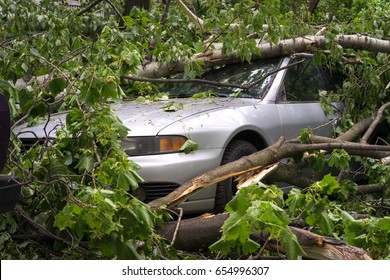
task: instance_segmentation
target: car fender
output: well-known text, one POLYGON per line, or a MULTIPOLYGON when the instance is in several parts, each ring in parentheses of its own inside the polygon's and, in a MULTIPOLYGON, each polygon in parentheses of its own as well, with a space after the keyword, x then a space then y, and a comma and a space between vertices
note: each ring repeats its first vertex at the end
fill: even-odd
POLYGON ((263 105, 256 103, 258 106, 233 107, 213 110, 194 115, 173 123, 161 130, 158 135, 183 135, 197 143, 200 149, 225 149, 231 140, 241 133, 248 131, 254 132, 263 139, 264 143, 268 145, 276 141, 280 136, 280 128, 278 116, 274 115, 270 117, 266 110, 261 109, 263 105), (264 121, 256 121, 257 118, 261 118, 264 111, 264 121), (275 122, 269 121, 273 119, 277 120, 275 122))

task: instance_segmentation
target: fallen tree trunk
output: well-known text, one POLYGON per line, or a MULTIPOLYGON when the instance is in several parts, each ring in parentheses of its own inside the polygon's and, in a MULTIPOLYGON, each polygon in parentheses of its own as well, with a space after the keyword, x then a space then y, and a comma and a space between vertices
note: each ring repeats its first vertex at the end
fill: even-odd
MULTIPOLYGON (((172 241, 173 246, 177 249, 188 251, 196 251, 207 248, 215 242, 221 237, 221 233, 220 229, 225 221, 229 216, 229 214, 220 214, 212 216, 202 216, 194 218, 182 220, 180 223, 176 221, 169 222, 165 224, 164 228, 158 230, 158 234, 167 239, 172 241)), ((367 252, 359 248, 347 244, 337 239, 323 236, 313 233, 309 231, 294 227, 290 227, 291 231, 296 235, 299 243, 305 252, 305 258, 314 259, 355 260, 370 260, 371 258, 367 252)), ((254 232, 250 238, 261 245, 265 245, 265 248, 273 252, 284 252, 280 245, 276 240, 268 240, 268 232, 254 232)))
MULTIPOLYGON (((282 40, 278 44, 265 43, 260 40, 256 42, 261 55, 253 55, 251 60, 274 57, 280 57, 302 52, 311 52, 317 49, 326 49, 326 44, 327 38, 324 36, 307 36, 290 39, 282 40)), ((390 53, 390 40, 382 40, 362 35, 339 35, 334 38, 334 42, 346 49, 366 50, 376 52, 390 53)), ((157 62, 152 62, 139 68, 138 72, 136 76, 154 78, 168 76, 175 73, 184 72, 184 66, 192 62, 189 58, 186 60, 168 64, 161 64, 157 62)), ((200 53, 193 56, 197 61, 204 63, 206 68, 211 66, 222 65, 228 63, 238 62, 242 60, 238 53, 234 52, 228 55, 222 54, 222 43, 213 44, 213 50, 209 50, 204 53, 200 53)))
POLYGON ((320 143, 304 144, 291 141, 287 141, 282 138, 277 142, 267 148, 238 160, 215 168, 185 183, 175 190, 166 196, 152 201, 148 204, 154 209, 164 207, 172 208, 183 202, 191 196, 203 189, 232 177, 238 176, 251 171, 259 170, 284 159, 310 151, 319 150, 325 150, 330 151, 334 149, 343 149, 352 155, 367 156, 380 159, 390 155, 390 146, 371 145, 365 144, 359 144, 350 142, 336 141, 338 142, 330 141, 327 143, 320 143))

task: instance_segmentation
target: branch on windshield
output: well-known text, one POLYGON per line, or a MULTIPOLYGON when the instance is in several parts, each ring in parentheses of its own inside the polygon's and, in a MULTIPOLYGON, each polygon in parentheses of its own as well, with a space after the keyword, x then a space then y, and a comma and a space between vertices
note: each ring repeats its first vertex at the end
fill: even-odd
POLYGON ((270 72, 258 79, 253 82, 245 84, 236 84, 213 81, 195 78, 173 79, 156 78, 152 78, 136 77, 127 75, 123 75, 122 78, 127 80, 144 82, 159 83, 171 83, 169 84, 178 83, 198 83, 211 85, 219 87, 226 87, 237 88, 245 90, 248 90, 265 80, 268 77, 282 70, 289 68, 301 63, 305 60, 300 60, 283 67, 278 68, 270 72))

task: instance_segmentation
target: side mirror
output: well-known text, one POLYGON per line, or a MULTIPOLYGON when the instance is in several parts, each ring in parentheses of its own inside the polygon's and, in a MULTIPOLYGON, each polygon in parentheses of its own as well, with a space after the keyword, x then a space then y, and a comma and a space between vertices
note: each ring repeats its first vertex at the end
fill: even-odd
POLYGON ((10 112, 7 99, 4 95, 0 93, 0 171, 3 169, 6 161, 6 158, 8 147, 10 136, 10 112))

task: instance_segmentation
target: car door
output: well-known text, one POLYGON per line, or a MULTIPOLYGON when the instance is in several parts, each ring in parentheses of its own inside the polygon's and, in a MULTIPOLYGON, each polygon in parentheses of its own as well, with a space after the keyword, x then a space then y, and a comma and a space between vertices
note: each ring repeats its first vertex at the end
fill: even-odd
POLYGON ((289 65, 283 74, 283 80, 279 87, 279 91, 276 103, 277 109, 280 117, 282 134, 287 139, 293 138, 299 136, 300 129, 307 128, 315 129, 315 135, 330 136, 333 134, 333 127, 332 116, 326 116, 319 101, 319 94, 321 90, 327 90, 327 84, 319 68, 314 63, 310 57, 299 57, 291 59, 289 65))

